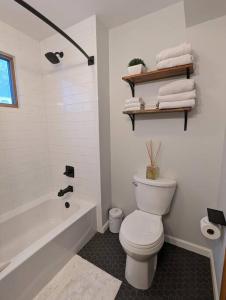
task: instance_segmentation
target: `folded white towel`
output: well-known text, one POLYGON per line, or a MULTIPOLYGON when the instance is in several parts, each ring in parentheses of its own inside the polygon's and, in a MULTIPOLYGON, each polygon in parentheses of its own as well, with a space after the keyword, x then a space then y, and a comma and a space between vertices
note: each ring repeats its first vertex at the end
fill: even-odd
POLYGON ((195 105, 195 99, 190 99, 188 100, 181 101, 169 102, 161 102, 159 105, 159 109, 164 109, 177 108, 194 107, 195 105))
POLYGON ((133 97, 131 98, 126 100, 125 103, 128 104, 135 104, 144 103, 143 99, 140 97, 133 97))
POLYGON ((144 106, 138 105, 137 106, 127 107, 124 108, 124 111, 132 111, 144 109, 144 106))
POLYGON ((10 263, 10 261, 6 261, 8 262, 0 262, 0 272, 4 270, 10 263))
POLYGON ((125 104, 125 106, 123 107, 128 108, 138 107, 145 106, 143 104, 139 103, 134 103, 132 104, 125 104))
POLYGON ((194 90, 195 84, 195 83, 194 79, 183 79, 181 80, 177 80, 170 83, 161 87, 159 90, 159 95, 162 96, 174 94, 186 92, 194 90))
POLYGON ((193 59, 192 55, 188 54, 186 54, 184 55, 172 58, 169 58, 165 60, 160 61, 157 65, 157 69, 160 69, 169 68, 181 65, 193 63, 193 59))
POLYGON ((156 62, 158 63, 163 60, 167 60, 165 59, 181 56, 187 54, 191 54, 191 44, 186 42, 175 47, 169 48, 162 51, 156 56, 156 62))
POLYGON ((157 102, 155 102, 151 103, 145 104, 145 109, 147 110, 151 109, 149 110, 153 109, 156 109, 157 105, 157 102))
POLYGON ((141 110, 141 108, 126 108, 128 109, 124 109, 124 111, 134 111, 141 110))
POLYGON ((170 102, 181 101, 191 99, 195 99, 196 97, 196 90, 194 90, 190 91, 181 93, 167 95, 163 96, 159 96, 157 97, 158 103, 165 102, 170 102))

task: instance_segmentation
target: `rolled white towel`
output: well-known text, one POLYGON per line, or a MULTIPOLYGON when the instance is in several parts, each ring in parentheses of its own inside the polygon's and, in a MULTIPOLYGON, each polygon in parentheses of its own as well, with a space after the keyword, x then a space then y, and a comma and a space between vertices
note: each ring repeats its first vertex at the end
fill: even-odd
POLYGON ((194 90, 195 86, 195 82, 194 79, 183 79, 181 80, 177 80, 170 83, 161 87, 159 90, 159 95, 162 96, 168 95, 181 93, 190 91, 194 90))
POLYGON ((157 97, 158 103, 165 102, 169 102, 182 101, 190 99, 195 99, 196 97, 196 91, 194 88, 194 90, 186 92, 174 94, 167 95, 163 96, 159 96, 157 97))
POLYGON ((191 54, 192 49, 191 48, 191 44, 186 42, 174 47, 172 47, 161 51, 156 57, 156 63, 158 63, 163 60, 167 60, 165 59, 181 56, 187 54, 191 54))
POLYGON ((126 100, 125 103, 126 104, 141 104, 139 103, 143 104, 144 102, 142 98, 140 97, 133 97, 131 98, 126 100))
POLYGON ((159 109, 168 109, 179 108, 194 107, 195 105, 195 99, 190 99, 188 100, 181 101, 169 102, 161 102, 159 105, 159 109))
POLYGON ((172 58, 169 58, 165 60, 160 61, 157 65, 157 69, 160 69, 169 68, 181 65, 193 63, 193 59, 192 55, 188 54, 186 54, 184 55, 172 58))
POLYGON ((137 110, 144 109, 144 105, 142 104, 127 104, 124 106, 124 110, 127 110, 125 111, 130 110, 137 110))

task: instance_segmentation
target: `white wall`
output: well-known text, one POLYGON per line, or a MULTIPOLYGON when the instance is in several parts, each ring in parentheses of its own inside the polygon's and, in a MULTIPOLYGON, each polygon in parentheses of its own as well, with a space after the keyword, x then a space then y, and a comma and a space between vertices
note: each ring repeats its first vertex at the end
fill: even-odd
POLYGON ((15 56, 16 77, 19 102, 19 109, 12 108, 0 107, 0 207, 0 214, 4 213, 17 207, 29 201, 37 198, 49 192, 50 191, 49 172, 46 129, 46 118, 43 103, 42 78, 40 62, 40 50, 39 43, 27 36, 0 21, 0 51, 6 52, 15 56))
MULTIPOLYGON (((217 202, 224 131, 224 118, 225 100, 224 85, 225 61, 224 57, 225 49, 225 17, 221 18, 186 29, 183 1, 154 13, 111 30, 110 35, 110 96, 111 118, 111 155, 112 177, 112 198, 113 206, 122 207, 126 215, 136 208, 132 183, 132 176, 138 172, 143 174, 148 161, 145 148, 145 141, 149 139, 156 141, 162 140, 162 149, 159 163, 162 177, 176 178, 178 186, 170 213, 164 220, 166 233, 193 243, 210 247, 209 243, 200 235, 199 220, 206 214, 206 207, 217 207, 217 202), (186 40, 191 41, 194 50, 197 64, 195 75, 198 92, 198 106, 189 116, 187 133, 183 131, 183 115, 178 114, 164 115, 137 118, 135 131, 132 133, 130 119, 122 113, 125 99, 130 97, 131 93, 127 84, 121 80, 122 75, 126 73, 127 62, 134 57, 142 57, 150 68, 155 65, 155 55, 162 49, 179 44, 186 40)), ((142 96, 148 101, 155 99, 159 87, 170 81, 163 81, 137 86, 135 95, 142 96)))
MULTIPOLYGON (((222 235, 220 239, 221 240, 214 241, 212 247, 213 247, 213 251, 215 264, 215 268, 217 280, 218 288, 220 292, 222 275, 226 246, 226 229, 224 226, 222 229, 222 235)), ((219 192, 218 209, 224 212, 225 218, 226 216, 226 165, 226 134, 225 132, 225 137, 223 153, 222 169, 220 187, 219 192)))
POLYGON ((102 208, 102 212, 103 224, 107 222, 108 218, 108 211, 111 206, 111 165, 110 163, 111 159, 110 136, 110 108, 109 85, 109 36, 108 31, 102 23, 97 19, 97 62, 98 78, 99 120, 100 144, 100 157, 101 179, 101 188, 102 208))
MULTIPOLYGON (((51 170, 51 178, 53 189, 57 191, 61 188, 65 188, 69 183, 74 186, 75 193, 79 198, 90 200, 98 204, 98 224, 100 229, 102 223, 101 202, 100 177, 99 128, 98 107, 97 72, 97 63, 93 66, 88 66, 86 58, 71 44, 59 35, 57 34, 41 42, 42 61, 44 85, 45 102, 48 119, 48 135, 51 170), (47 61, 44 54, 49 51, 64 51, 64 57, 59 65, 53 65, 47 61), (75 179, 66 178, 63 174, 66 165, 71 165, 75 167, 75 179)), ((82 46, 89 55, 94 55, 97 60, 96 29, 96 17, 94 16, 67 29, 66 31, 78 44, 82 46)))
MULTIPOLYGON (((217 193, 215 199, 216 203, 212 204, 212 207, 222 210, 226 213, 225 189, 226 171, 226 165, 225 126, 225 91, 224 74, 226 66, 226 62, 224 58, 226 51, 226 42, 225 38, 226 34, 226 16, 219 18, 188 28, 187 33, 188 38, 196 45, 196 52, 199 65, 197 80, 200 92, 200 99, 202 107, 200 105, 200 114, 205 114, 205 118, 209 120, 210 126, 202 139, 205 140, 209 139, 213 144, 220 143, 222 146, 222 152, 213 152, 213 157, 209 157, 208 162, 220 164, 220 175, 217 179, 217 193), (202 109, 208 98, 212 99, 212 104, 207 111, 202 109), (211 77, 207 75, 211 73, 211 77), (207 74, 204 76, 201 74, 207 74)), ((221 239, 216 241, 210 242, 208 244, 213 250, 218 288, 220 294, 220 287, 222 272, 226 241, 226 235, 224 229, 221 239)), ((208 151, 205 156, 209 156, 208 151)))

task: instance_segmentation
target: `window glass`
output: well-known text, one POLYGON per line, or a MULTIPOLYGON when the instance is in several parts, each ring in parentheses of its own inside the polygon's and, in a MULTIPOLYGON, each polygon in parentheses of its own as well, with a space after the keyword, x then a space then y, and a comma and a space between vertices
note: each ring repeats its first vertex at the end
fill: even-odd
POLYGON ((15 79, 14 75, 13 62, 13 58, 9 56, 5 55, 0 54, 0 105, 3 106, 8 106, 13 105, 13 106, 17 105, 16 92, 16 86, 14 81, 15 79))
POLYGON ((13 96, 11 90, 10 66, 8 61, 3 59, 0 59, 0 103, 5 104, 13 104, 13 96))

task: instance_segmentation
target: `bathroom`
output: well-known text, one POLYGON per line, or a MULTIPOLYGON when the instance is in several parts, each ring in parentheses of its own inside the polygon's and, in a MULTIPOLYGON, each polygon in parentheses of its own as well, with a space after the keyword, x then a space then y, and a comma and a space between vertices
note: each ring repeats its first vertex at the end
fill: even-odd
POLYGON ((226 142, 225 101, 226 5, 224 0, 169 0, 115 1, 105 0, 67 1, 2 0, 0 4, 0 240, 0 300, 135 299, 171 299, 226 300, 225 222, 226 142), (194 105, 166 109, 152 108, 162 96, 161 91, 185 80, 192 83, 195 90, 194 105), (182 47, 187 51, 186 57, 192 58, 192 62, 156 69, 158 58, 182 47), (148 170, 153 155, 155 159, 156 172, 150 180, 148 170), (164 211, 154 211, 148 205, 158 205, 164 200, 164 211), (142 238, 147 238, 152 251, 145 256, 146 250, 142 238), (134 70, 137 66, 127 65, 137 57, 142 70, 134 70), (134 255, 134 243, 133 238, 137 240, 136 249, 140 255, 134 255), (128 106, 135 107, 133 101, 140 108, 136 113, 128 106), (142 208, 145 200, 143 187, 147 197, 146 208, 142 208), (202 233, 206 225, 210 233, 202 233))

